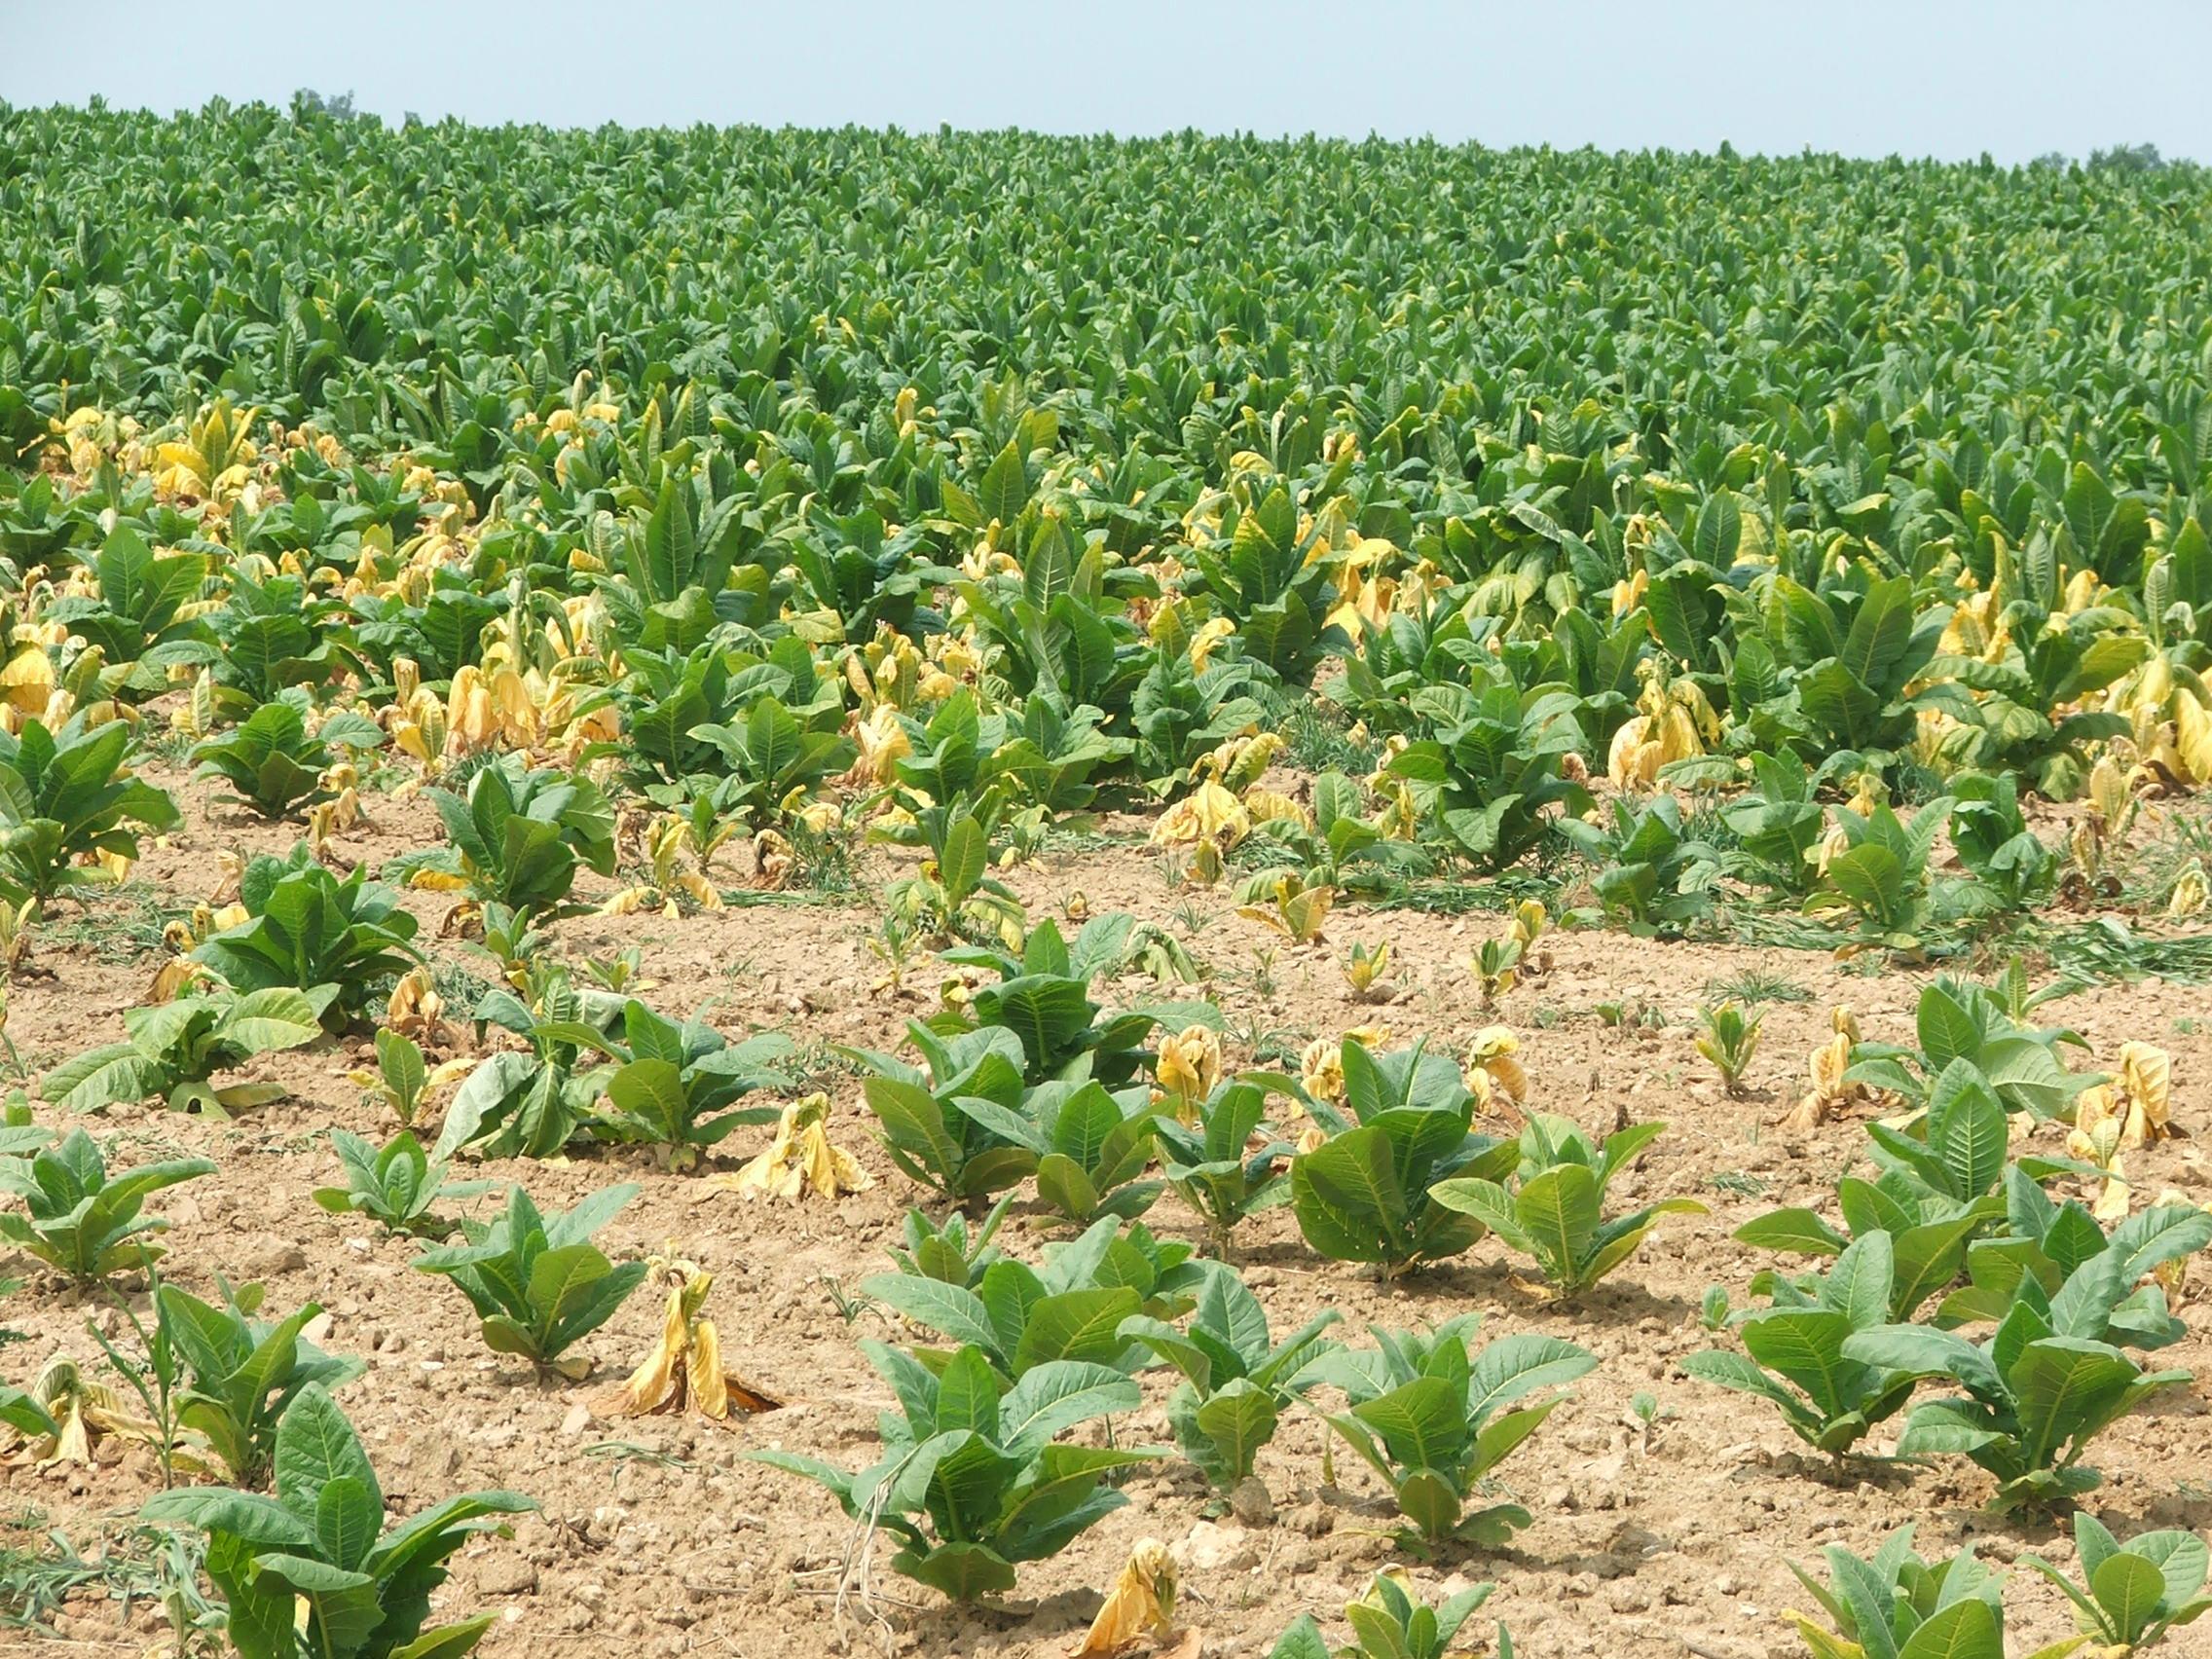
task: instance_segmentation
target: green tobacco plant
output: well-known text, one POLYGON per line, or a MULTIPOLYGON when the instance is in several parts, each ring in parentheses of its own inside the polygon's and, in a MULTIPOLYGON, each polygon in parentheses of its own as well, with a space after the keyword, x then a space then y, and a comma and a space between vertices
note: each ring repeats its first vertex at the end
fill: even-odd
POLYGON ((421 1048, 413 1039, 387 1027, 377 1031, 373 1048, 378 1061, 375 1073, 351 1072, 348 1078, 362 1087, 366 1095, 391 1110, 403 1125, 411 1125, 430 1088, 431 1076, 421 1048))
POLYGON ((1204 577, 1203 590, 1217 613, 1235 621, 1241 655, 1288 681, 1309 679, 1322 656, 1346 649, 1352 643, 1342 627, 1327 621, 1334 600, 1332 581, 1335 563, 1310 525, 1304 526, 1292 494, 1279 481, 1266 487, 1233 488, 1221 521, 1223 539, 1199 543, 1192 553, 1204 577))
POLYGON ((1849 1233, 1839 1231, 1813 1209, 1799 1206, 1780 1208, 1744 1225, 1734 1235, 1740 1242, 1797 1255, 1839 1256, 1853 1237, 1883 1230, 1892 1235, 1896 1271, 1890 1318, 1904 1321, 1931 1296, 1953 1282, 1967 1263, 1970 1241, 2007 1214, 2008 1200, 1998 1188, 2064 1167, 2046 1161, 2010 1165, 2007 1113, 1996 1094, 1971 1061, 1955 1060, 1936 1082, 1914 1134, 1880 1124, 1868 1127, 1879 1174, 1873 1181, 1846 1175, 1837 1183, 1837 1204, 1849 1233))
POLYGON ((1951 799, 1939 797, 1922 807, 1909 822, 1901 821, 1888 803, 1875 804, 1866 816, 1839 806, 1835 814, 1847 844, 1828 859, 1818 885, 1804 902, 1805 912, 1847 926, 1850 941, 1862 947, 1876 946, 1910 955, 1919 953, 1932 917, 1928 865, 1935 840, 1948 823, 1951 799))
POLYGON ((1960 1392, 1916 1404, 1898 1444, 1898 1455, 1963 1454, 1997 1479, 1999 1510, 2065 1503, 2101 1484, 2099 1471, 2079 1461, 2094 1438, 2157 1390, 2189 1381, 2187 1370, 2146 1371, 2114 1342, 2116 1317, 2127 1319, 2136 1294, 2121 1252, 2109 1250, 2081 1266, 2048 1297, 2029 1278, 1990 1338, 1977 1344, 1954 1332, 1917 1324, 1892 1324, 1859 1332, 1844 1342, 1844 1357, 1922 1380, 1942 1379, 1960 1392))
POLYGON ((1429 1197, 1449 1209, 1471 1215, 1514 1249, 1533 1257, 1549 1284, 1563 1297, 1578 1295, 1630 1257, 1665 1214, 1707 1214, 1704 1203, 1685 1198, 1665 1199, 1610 1220, 1604 1217, 1604 1195, 1614 1175, 1664 1130, 1664 1124, 1631 1124, 1597 1144, 1573 1122, 1551 1114, 1531 1114, 1520 1139, 1512 1187, 1487 1177, 1460 1177, 1438 1182, 1429 1197))
POLYGON ((1239 897, 1248 902, 1262 900, 1273 891, 1280 876, 1291 875, 1300 890, 1322 886, 1341 892, 1373 897, 1387 891, 1394 878, 1425 869, 1430 862, 1427 854, 1411 842, 1386 839, 1376 826, 1361 816, 1361 787, 1340 772, 1326 771, 1313 780, 1311 828, 1300 817, 1267 819, 1254 827, 1254 841, 1265 858, 1279 849, 1283 859, 1266 864, 1246 880, 1239 897))
POLYGON ((702 1020, 671 1021, 633 998, 623 1004, 620 1039, 611 1045, 616 1065, 604 1081, 606 1103, 594 1124, 608 1138, 665 1149, 671 1169, 687 1169, 737 1127, 776 1121, 776 1106, 739 1107, 734 1103, 754 1090, 788 1086, 791 1080, 769 1064, 792 1053, 792 1041, 781 1033, 765 1032, 733 1044, 702 1020))
POLYGON ((458 1201, 496 1189, 498 1183, 484 1181, 449 1182, 449 1163, 429 1159, 412 1133, 403 1129, 382 1148, 349 1131, 334 1127, 330 1132, 331 1145, 346 1174, 347 1186, 318 1188, 312 1195, 317 1206, 334 1215, 359 1213, 380 1222, 387 1232, 435 1241, 448 1238, 460 1223, 437 1215, 433 1207, 442 1201, 458 1201))
POLYGON ((456 1659, 470 1651, 495 1620, 493 1614, 427 1629, 432 1594, 448 1577, 443 1564, 474 1536, 501 1529, 491 1517, 535 1509, 534 1501, 508 1491, 478 1492, 448 1499, 387 1531, 382 1492, 357 1434, 323 1386, 312 1382, 299 1389, 276 1425, 275 1496, 212 1488, 185 1488, 157 1494, 140 1509, 141 1520, 192 1527, 206 1534, 206 1573, 226 1603, 228 1641, 240 1659, 456 1659))
POLYGON ((280 1419, 294 1399, 311 1383, 333 1389, 360 1376, 367 1367, 359 1359, 325 1354, 305 1339, 303 1332, 322 1309, 312 1302, 276 1324, 255 1319, 262 1288, 252 1284, 235 1291, 219 1280, 225 1303, 218 1308, 165 1282, 157 1292, 159 1313, 184 1362, 186 1384, 175 1400, 178 1424, 203 1438, 234 1481, 248 1489, 262 1486, 275 1455, 280 1419))
POLYGON ((1711 913, 1719 870, 1718 856, 1710 845, 1684 835, 1680 808, 1672 795, 1660 794, 1634 811, 1625 801, 1615 799, 1609 826, 1566 816, 1557 821, 1561 833, 1600 869, 1591 886, 1608 915, 1623 920, 1631 934, 1676 937, 1711 913))
MULTIPOLYGON (((1927 1563, 1911 1549, 1913 1528, 1908 1525, 1890 1534, 1871 1558, 1861 1558, 1836 1545, 1825 1550, 1831 1585, 1825 1589, 1792 1562, 1790 1569, 1829 1620, 1826 1628, 1800 1611, 1788 1614, 1815 1659, 1862 1659, 1878 1651, 1901 1659, 2006 1659, 2001 1581, 1980 1563, 1971 1545, 1946 1562, 1927 1563)), ((2079 1642, 2067 1641, 2041 1648, 2031 1659, 2063 1659, 2079 1642)))
POLYGON ((1050 1081, 1025 1090, 1019 1111, 1009 1111, 982 1097, 964 1098, 960 1109, 1004 1138, 1034 1153, 1039 1198, 1051 1210, 1069 1221, 1088 1226, 1102 1215, 1129 1219, 1143 1214, 1160 1196, 1163 1182, 1139 1179, 1151 1161, 1155 1132, 1161 1120, 1148 1082, 1111 1092, 1095 1081, 1050 1081))
MULTIPOLYGON (((1927 1107, 1947 1069, 1962 1061, 1969 1062, 2009 1112, 2025 1112, 2038 1121, 2072 1117, 2074 1097, 2102 1079, 2096 1074, 2068 1072, 2059 1055, 2060 1044, 2086 1048, 2082 1038, 2067 1030, 2034 1028, 2023 1023, 2024 1009, 2014 1012, 2022 997, 1945 976, 1923 988, 1916 1011, 1917 1049, 1871 1043, 1856 1044, 1846 1081, 1884 1089, 1919 1106, 1927 1107)), ((2019 983, 2016 970, 2007 977, 2019 983)))
POLYGON ((997 820, 999 802, 988 791, 975 810, 930 806, 915 814, 915 832, 930 854, 919 873, 893 884, 886 898, 889 911, 937 939, 980 934, 1007 941, 1019 941, 1026 915, 1018 899, 1006 884, 989 875, 991 830, 997 820))
POLYGON ((128 769, 133 739, 132 728, 121 719, 91 727, 81 713, 53 732, 38 719, 25 719, 18 735, 0 731, 0 881, 43 903, 64 889, 107 880, 106 870, 88 862, 101 852, 135 860, 141 831, 166 832, 182 821, 169 794, 130 775, 128 769))
POLYGON ((307 720, 313 708, 306 692, 294 689, 257 708, 234 730, 204 739, 187 756, 199 765, 195 777, 224 779, 242 801, 267 821, 286 818, 334 795, 323 780, 329 768, 354 753, 381 746, 386 736, 370 718, 347 710, 326 715, 311 735, 307 720))
POLYGON ((1387 762, 1385 771, 1408 782, 1434 812, 1447 841, 1487 869, 1503 869, 1545 839, 1555 805, 1567 817, 1578 817, 1592 803, 1586 789, 1564 773, 1563 760, 1582 748, 1578 697, 1559 689, 1523 692, 1502 668, 1478 664, 1470 670, 1473 687, 1445 684, 1416 694, 1415 709, 1435 724, 1437 736, 1413 743, 1387 762))
POLYGON ((2021 1562, 2055 1584, 2074 1604, 2082 1634, 2112 1650, 2133 1654, 2159 1642, 2171 1632, 2195 1622, 2212 1608, 2212 1600, 2200 1595, 2212 1563, 2212 1554, 2197 1533, 2182 1530, 2147 1530, 2122 1542, 2086 1511, 2076 1511, 2073 1524, 2083 1583, 2079 1584, 2038 1555, 2023 1555, 2021 1562))
POLYGON ((1697 1051, 1715 1066, 1725 1090, 1732 1095, 1739 1091, 1743 1078, 1756 1053, 1764 1012, 1746 1014, 1741 1005, 1731 1000, 1698 1010, 1701 1033, 1696 1040, 1697 1051))
POLYGON ((323 1036, 322 1016, 337 997, 338 986, 323 983, 306 991, 284 988, 204 994, 124 1011, 128 1041, 97 1047, 53 1068, 40 1081, 42 1096, 67 1111, 88 1112, 159 1097, 173 1111, 198 1111, 214 1118, 284 1097, 285 1087, 271 1081, 215 1087, 210 1080, 219 1072, 237 1069, 262 1054, 301 1047, 323 1036))
POLYGON ((1500 1179, 1515 1166, 1520 1148, 1471 1131, 1474 1101, 1456 1066, 1420 1045, 1378 1056, 1350 1038, 1340 1051, 1348 1117, 1322 1101, 1308 1102, 1310 1113, 1331 1135, 1322 1145, 1294 1159, 1291 1167, 1292 1205, 1307 1242, 1332 1260, 1377 1263, 1391 1277, 1466 1249, 1486 1233, 1481 1221, 1436 1199, 1435 1187, 1455 1177, 1500 1179))
POLYGON ((983 1272, 1004 1254, 991 1242, 1016 1196, 1011 1193, 1001 1198, 979 1224, 973 1225, 959 1210, 950 1211, 941 1224, 932 1222, 921 1209, 908 1209, 903 1224, 903 1248, 893 1247, 889 1252, 902 1272, 934 1279, 973 1290, 979 1284, 983 1272))
POLYGON ((197 597, 209 570, 205 555, 181 553, 157 558, 143 537, 129 524, 119 524, 106 537, 91 565, 97 595, 56 598, 45 610, 47 620, 60 624, 101 658, 100 684, 109 694, 129 703, 141 703, 168 689, 171 670, 212 663, 216 653, 204 621, 178 615, 197 597))
POLYGON ((496 1352, 521 1355, 544 1370, 574 1380, 589 1373, 590 1361, 566 1350, 610 1318, 650 1271, 644 1261, 614 1265, 589 1240, 637 1195, 637 1186, 625 1182, 589 1196, 567 1212, 544 1217, 519 1184, 509 1188, 506 1212, 485 1226, 462 1222, 465 1242, 434 1247, 414 1261, 418 1271, 450 1277, 479 1313, 484 1342, 496 1352))
POLYGON ((1006 1376, 1014 1379, 1048 1361, 1076 1360, 1129 1372, 1143 1362, 1146 1350, 1120 1332, 1124 1321, 1142 1312, 1168 1319, 1188 1309, 1200 1272, 1185 1245, 1162 1244, 1138 1225, 1123 1235, 1119 1220, 1107 1216, 1071 1241, 1048 1247, 1041 1269, 1006 1257, 990 1263, 977 1275, 974 1288, 909 1272, 875 1274, 862 1282, 864 1292, 910 1321, 960 1345, 973 1345, 1006 1376))
POLYGON ((959 571, 929 561, 928 534, 921 525, 910 525, 891 535, 881 516, 867 510, 842 517, 816 507, 804 532, 793 535, 791 555, 799 585, 797 594, 836 619, 843 640, 863 644, 873 637, 880 623, 911 635, 918 621, 941 628, 942 618, 923 604, 937 589, 957 579, 959 571))
MULTIPOLYGON (((960 947, 940 953, 947 964, 984 968, 1000 975, 998 982, 976 988, 966 1016, 975 1028, 1001 1027, 1013 1031, 1021 1043, 1027 1081, 1093 1079, 1111 1090, 1123 1088, 1151 1062, 1145 1042, 1159 1023, 1218 1025, 1218 1014, 1209 1004, 1175 1004, 1107 1014, 1089 993, 1093 981, 1120 969, 1128 951, 1134 918, 1118 913, 1086 922, 1072 944, 1064 940, 1056 923, 1048 917, 1029 932, 1018 956, 986 947, 960 947)), ((957 1019, 942 1018, 932 1023, 940 1030, 958 1029, 957 1019)))
MULTIPOLYGON (((1453 1644, 1468 1619, 1494 1593, 1494 1584, 1471 1585, 1435 1607, 1414 1601, 1400 1572, 1378 1572, 1364 1595, 1344 1607, 1354 1638, 1351 1645, 1332 1651, 1311 1614, 1302 1614, 1284 1632, 1271 1651, 1268 1659, 1447 1659, 1451 1655, 1473 1650, 1453 1644)), ((1495 1632, 1495 1659, 1514 1659, 1514 1644, 1502 1622, 1495 1632)))
POLYGON ((365 865, 342 880, 315 860, 304 841, 285 860, 264 855, 248 861, 238 889, 249 920, 211 936, 192 955, 237 990, 336 988, 322 1014, 327 1025, 340 1026, 362 1015, 382 978, 404 974, 423 960, 412 942, 419 925, 390 887, 369 880, 365 865))
POLYGON ((2028 828, 2018 805, 2018 779, 2012 774, 1963 773, 1947 781, 1953 802, 1948 830, 1959 859, 1974 876, 1975 890, 1991 909, 2008 912, 2027 910, 2045 902, 2057 885, 2061 859, 2028 828))
POLYGON ((503 988, 490 991, 476 1010, 479 1020, 498 1024, 526 1040, 528 1050, 496 1051, 478 1063, 460 1087, 448 1108, 430 1157, 441 1161, 465 1149, 487 1158, 553 1156, 590 1122, 618 1051, 608 1033, 619 1006, 612 998, 574 989, 565 969, 556 967, 536 977, 526 1001, 503 988))
POLYGON ((1814 856, 1825 827, 1825 812, 1816 795, 1821 777, 1794 757, 1783 758, 1763 753, 1749 756, 1753 775, 1751 790, 1720 811, 1723 825, 1736 839, 1735 847, 1722 855, 1722 868, 1727 874, 1788 897, 1803 899, 1821 880, 1814 856))
POLYGON ((1470 1313, 1449 1321, 1429 1333, 1393 1333, 1370 1326, 1378 1346, 1372 1350, 1340 1349, 1307 1367, 1308 1381, 1342 1390, 1349 1410, 1327 1418, 1331 1426, 1385 1481, 1410 1528, 1404 1541, 1428 1549, 1454 1539, 1496 1547, 1531 1519, 1525 1507, 1509 1502, 1474 1506, 1492 1470, 1534 1432, 1565 1396, 1506 1410, 1532 1393, 1572 1382, 1596 1367, 1596 1356, 1564 1340, 1531 1334, 1507 1337, 1471 1351, 1467 1342, 1481 1318, 1470 1313))
POLYGON ((121 1270, 153 1263, 165 1252, 151 1237, 168 1229, 166 1219, 141 1214, 144 1199, 156 1191, 216 1171, 217 1164, 202 1158, 151 1164, 110 1177, 100 1150, 85 1131, 77 1128, 55 1148, 36 1152, 28 1160, 0 1160, 0 1186, 23 1199, 24 1213, 0 1212, 0 1237, 81 1283, 93 1282, 121 1270))
POLYGON ((450 845, 401 861, 406 867, 428 869, 460 878, 469 898, 481 906, 501 905, 527 920, 544 920, 575 912, 568 902, 579 866, 609 876, 615 869, 614 809, 586 777, 548 768, 530 769, 521 756, 509 756, 481 766, 468 780, 465 796, 436 789, 427 792, 439 812, 450 845))
POLYGON ((846 1516, 891 1532, 902 1544, 892 1563, 898 1571, 961 1602, 1013 1589, 1017 1563, 1051 1558, 1086 1530, 1129 1500, 1102 1483, 1114 1471, 1165 1456, 1163 1449, 1080 1447, 1057 1443, 1061 1433, 1110 1413, 1135 1411, 1142 1402, 1137 1383, 1115 1370, 1071 1360, 1045 1361, 1010 1382, 978 1347, 963 1346, 933 1367, 897 1348, 864 1341, 863 1352, 897 1394, 900 1410, 880 1417, 881 1457, 869 1468, 851 1473, 813 1458, 774 1451, 749 1452, 748 1458, 814 1481, 832 1493, 846 1516))
MULTIPOLYGON (((1966 1251, 1967 1284, 1951 1291, 1937 1307, 1937 1322, 1947 1326, 2002 1321, 2022 1296, 2046 1303, 2070 1276, 2092 1261, 2110 1254, 2122 1265, 2117 1270, 2127 1284, 2139 1283, 2145 1275, 2212 1244, 2212 1214, 2194 1205, 2161 1203, 2127 1216, 2109 1235, 2079 1201, 2054 1202, 2025 1168, 2016 1164, 2007 1171, 2004 1195, 2005 1229, 2000 1235, 1973 1239, 1966 1251)), ((2102 1338, 2148 1350, 2180 1341, 2184 1328, 2167 1310, 2163 1289, 2147 1284, 2117 1306, 2102 1338)))
POLYGON ((1769 1400, 1800 1440, 1834 1457, 1846 1456, 1871 1429, 1902 1409, 1917 1383, 1912 1376, 1844 1357, 1844 1346, 1851 1336, 1889 1323, 1898 1295, 1895 1250, 1888 1233, 1872 1230, 1846 1246, 1828 1272, 1792 1280, 1767 1275, 1771 1307, 1742 1310, 1729 1318, 1744 1345, 1745 1354, 1710 1349, 1684 1358, 1683 1369, 1696 1380, 1769 1400))
POLYGON ((1180 1330, 1157 1318, 1137 1314, 1124 1321, 1120 1335, 1142 1344, 1183 1377, 1168 1403, 1168 1418, 1181 1451, 1219 1491, 1227 1493, 1251 1474, 1257 1452, 1272 1438, 1282 1413, 1295 1402, 1302 1372, 1337 1346, 1320 1336, 1342 1316, 1327 1309, 1278 1344, 1274 1343, 1263 1308, 1235 1272, 1219 1262, 1205 1266, 1197 1307, 1187 1327, 1180 1330))
POLYGON ((725 772, 718 782, 717 804, 724 814, 740 814, 755 828, 793 812, 819 784, 852 764, 855 746, 836 730, 810 729, 774 696, 763 696, 754 703, 741 721, 727 725, 705 723, 691 727, 690 738, 710 744, 719 755, 725 772))
POLYGON ((1268 1092, 1251 1081, 1230 1080, 1219 1085, 1203 1102, 1195 1104, 1196 1123, 1188 1125, 1171 1116, 1161 1116, 1154 1124, 1164 1179, 1205 1222, 1212 1255, 1227 1260, 1235 1227, 1248 1217, 1291 1201, 1289 1161, 1296 1148, 1264 1125, 1268 1092))
POLYGON ((864 1100, 879 1122, 883 1143, 894 1162, 911 1179, 959 1202, 975 1203, 1026 1179, 1037 1171, 1037 1153, 1022 1141, 1009 1139, 970 1106, 982 1101, 1017 1114, 1025 1094, 1022 1078, 1025 1056, 1018 1038, 1005 1027, 991 1027, 941 1038, 921 1022, 909 1022, 906 1035, 925 1062, 919 1069, 889 1055, 857 1050, 855 1055, 874 1073, 863 1082, 864 1100))

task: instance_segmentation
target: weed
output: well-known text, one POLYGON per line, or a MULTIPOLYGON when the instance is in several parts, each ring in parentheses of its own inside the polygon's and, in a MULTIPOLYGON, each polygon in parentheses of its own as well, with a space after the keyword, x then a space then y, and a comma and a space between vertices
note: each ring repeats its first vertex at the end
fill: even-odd
POLYGON ((1733 1002, 1747 1006, 1765 1004, 1798 1004, 1812 1001, 1815 995, 1810 988, 1785 974, 1754 968, 1740 971, 1709 981, 1706 991, 1707 1001, 1714 1003, 1733 1002))
POLYGON ((105 889, 78 890, 82 907, 74 917, 62 918, 50 911, 40 930, 43 942, 53 947, 82 949, 99 963, 113 965, 136 963, 167 949, 166 930, 188 914, 189 906, 177 903, 150 882, 133 879, 105 889))

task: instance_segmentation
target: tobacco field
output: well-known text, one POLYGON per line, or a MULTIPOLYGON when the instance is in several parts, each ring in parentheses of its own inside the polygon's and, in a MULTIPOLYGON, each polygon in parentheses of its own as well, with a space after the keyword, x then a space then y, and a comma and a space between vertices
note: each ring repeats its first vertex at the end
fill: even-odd
POLYGON ((2212 1511, 2212 189, 2200 168, 1751 159, 1235 138, 423 126, 220 103, 181 115, 0 107, 0 1635, 7 1651, 304 1659, 866 1654, 1302 1659, 1981 1659, 2203 1652, 2212 1511))

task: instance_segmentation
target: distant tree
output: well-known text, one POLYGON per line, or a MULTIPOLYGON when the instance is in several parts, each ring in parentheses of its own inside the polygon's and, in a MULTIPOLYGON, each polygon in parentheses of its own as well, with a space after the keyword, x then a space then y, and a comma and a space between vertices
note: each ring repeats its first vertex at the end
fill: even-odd
POLYGON ((2046 152, 2036 157, 2030 164, 2033 168, 2064 171, 2073 165, 2072 159, 2063 153, 2055 150, 2046 152))
POLYGON ((2086 165, 2092 170, 2106 170, 2124 173, 2147 173, 2162 170, 2166 165, 2156 145, 2147 142, 2093 150, 2086 165))
POLYGON ((350 90, 340 94, 323 94, 313 89, 303 88, 295 92, 292 98, 292 113, 296 122, 304 122, 317 118, 340 122, 351 121, 357 117, 353 92, 350 90))

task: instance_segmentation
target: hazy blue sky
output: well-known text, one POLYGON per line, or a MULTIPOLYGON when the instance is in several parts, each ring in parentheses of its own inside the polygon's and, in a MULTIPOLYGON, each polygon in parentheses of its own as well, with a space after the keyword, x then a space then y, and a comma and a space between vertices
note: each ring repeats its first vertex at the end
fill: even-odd
POLYGON ((2194 0, 2059 4, 2045 0, 1879 0, 1789 6, 1695 0, 1481 3, 1439 0, 1277 0, 1274 4, 1127 0, 1089 4, 831 0, 667 4, 541 0, 528 6, 461 0, 240 0, 206 9, 116 0, 97 9, 0 0, 0 97, 17 104, 82 101, 96 93, 122 106, 194 107, 212 95, 283 102, 296 87, 353 92, 365 110, 494 122, 1020 127, 1058 131, 1150 132, 1182 128, 1475 139, 1493 145, 1713 148, 1972 157, 1985 149, 2006 162, 2131 140, 2212 161, 2212 103, 2201 83, 2212 55, 2212 2, 2194 0))

